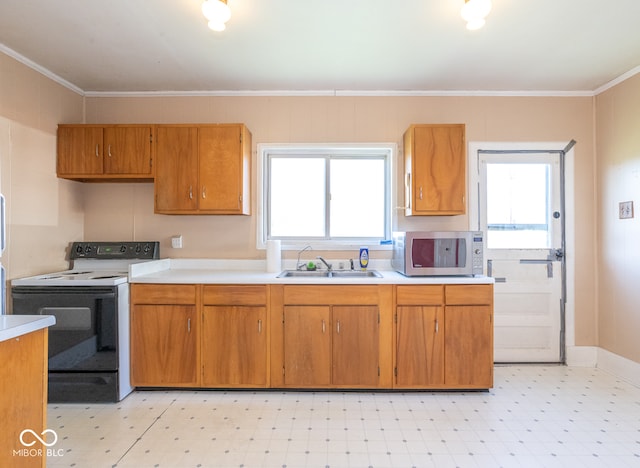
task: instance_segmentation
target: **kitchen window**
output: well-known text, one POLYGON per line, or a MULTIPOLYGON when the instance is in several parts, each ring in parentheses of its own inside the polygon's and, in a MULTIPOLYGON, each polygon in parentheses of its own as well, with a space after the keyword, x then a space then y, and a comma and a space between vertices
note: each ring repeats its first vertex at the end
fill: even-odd
POLYGON ((269 239, 280 239, 285 244, 315 243, 334 248, 344 245, 379 245, 380 241, 390 238, 391 225, 390 194, 390 173, 393 145, 286 145, 260 145, 259 152, 262 178, 259 245, 269 239))

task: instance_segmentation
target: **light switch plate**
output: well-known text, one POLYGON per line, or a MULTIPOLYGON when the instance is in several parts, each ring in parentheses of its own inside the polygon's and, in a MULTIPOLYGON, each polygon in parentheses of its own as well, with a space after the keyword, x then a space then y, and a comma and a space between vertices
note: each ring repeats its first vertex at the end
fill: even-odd
POLYGON ((619 219, 626 219, 633 218, 634 216, 633 205, 633 201, 627 201, 625 202, 620 202, 619 205, 619 219))
POLYGON ((182 240, 182 235, 178 235, 180 236, 175 236, 171 238, 171 240, 172 248, 179 249, 183 247, 182 240))

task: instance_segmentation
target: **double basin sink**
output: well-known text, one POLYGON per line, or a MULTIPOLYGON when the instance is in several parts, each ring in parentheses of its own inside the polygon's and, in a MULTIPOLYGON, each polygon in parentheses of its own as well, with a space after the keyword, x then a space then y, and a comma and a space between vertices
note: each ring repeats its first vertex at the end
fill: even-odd
POLYGON ((373 278, 382 278, 382 274, 375 270, 296 270, 285 270, 276 277, 279 278, 291 278, 295 277, 302 278, 373 278))

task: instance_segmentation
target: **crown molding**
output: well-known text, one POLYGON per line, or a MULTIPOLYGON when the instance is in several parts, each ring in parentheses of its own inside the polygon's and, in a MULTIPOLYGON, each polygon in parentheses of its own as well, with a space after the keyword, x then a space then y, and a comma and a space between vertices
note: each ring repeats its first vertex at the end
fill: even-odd
POLYGON ((634 76, 640 72, 640 65, 634 68, 614 79, 609 82, 598 88, 594 91, 594 95, 598 95, 612 88, 626 80, 634 76))
POLYGON ((1 52, 41 74, 55 82, 76 93, 82 96, 85 96, 85 92, 80 88, 72 83, 64 79, 58 75, 43 67, 1 43, 0 44, 0 52, 1 52))
POLYGON ((325 96, 344 97, 594 97, 606 91, 628 79, 640 73, 640 66, 636 67, 602 86, 594 90, 569 91, 551 90, 496 91, 492 90, 471 90, 467 91, 459 90, 260 90, 174 91, 86 91, 36 63, 12 49, 0 43, 0 51, 66 88, 84 97, 96 98, 109 97, 297 97, 320 97, 325 96))

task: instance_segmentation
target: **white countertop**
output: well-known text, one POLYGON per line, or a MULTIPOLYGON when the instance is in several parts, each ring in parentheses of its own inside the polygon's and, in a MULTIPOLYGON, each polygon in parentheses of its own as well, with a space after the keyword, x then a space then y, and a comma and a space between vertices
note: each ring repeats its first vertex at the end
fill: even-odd
POLYGON ((55 324, 55 317, 47 315, 0 315, 0 341, 5 341, 51 326, 55 324))
MULTIPOLYGON (((372 262, 372 268, 382 274, 382 278, 375 277, 347 278, 290 277, 286 278, 276 278, 280 272, 266 272, 266 262, 262 260, 220 260, 198 259, 163 259, 130 266, 129 283, 202 284, 324 284, 328 285, 337 284, 494 284, 494 278, 485 276, 473 277, 464 276, 460 277, 445 276, 435 277, 407 277, 388 268, 384 261, 378 263, 372 262)), ((294 269, 295 265, 284 264, 283 269, 294 269)))

